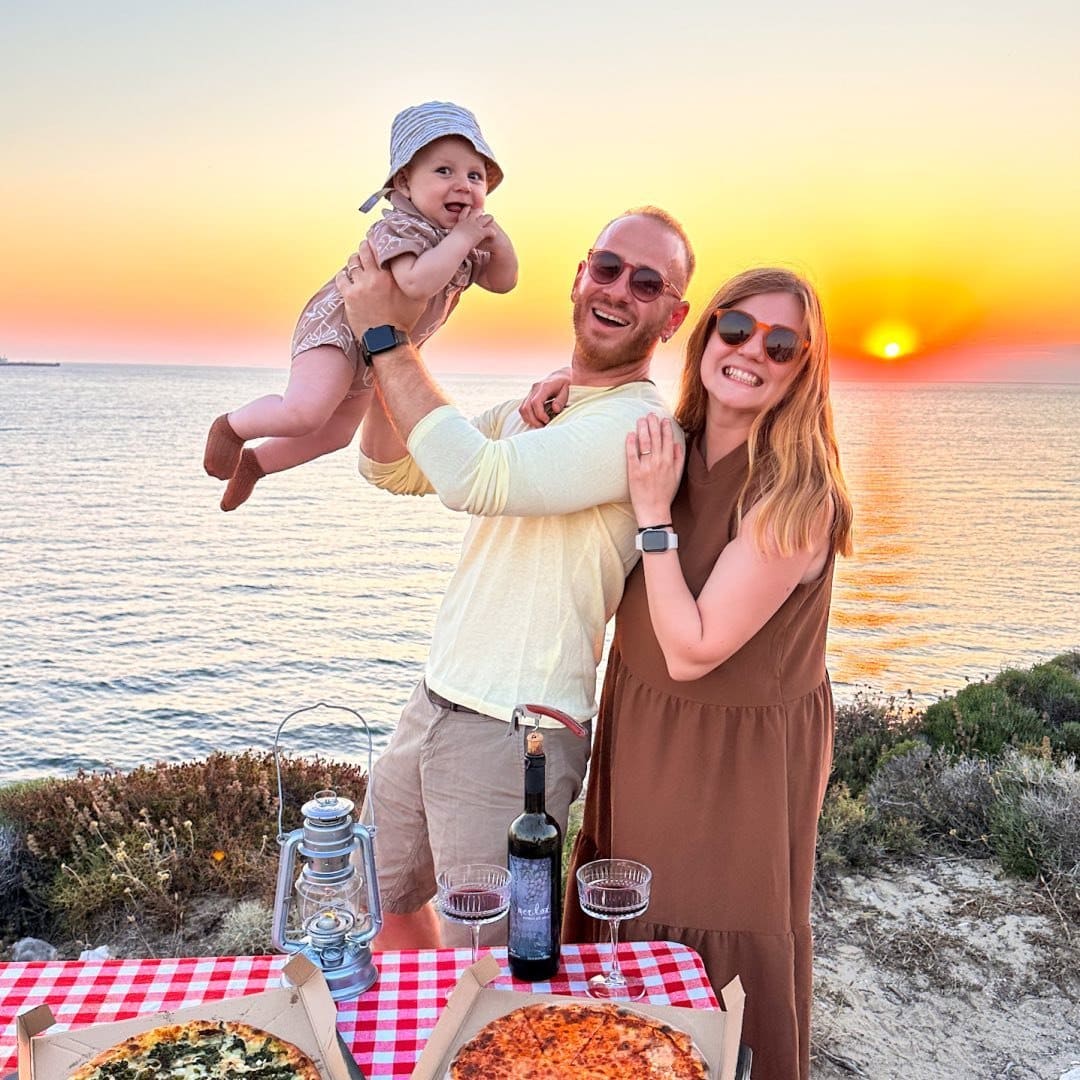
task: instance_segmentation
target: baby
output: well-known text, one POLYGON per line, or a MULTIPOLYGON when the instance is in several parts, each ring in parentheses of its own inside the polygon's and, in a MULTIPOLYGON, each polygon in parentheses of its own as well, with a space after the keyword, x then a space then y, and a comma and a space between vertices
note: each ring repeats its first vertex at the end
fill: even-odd
MULTIPOLYGON (((484 210, 486 196, 504 177, 470 110, 448 102, 430 102, 404 109, 393 120, 390 142, 391 165, 384 187, 372 195, 360 209, 366 213, 385 195, 392 206, 366 234, 380 266, 388 266, 401 289, 413 299, 428 299, 427 307, 409 337, 419 346, 446 321, 464 289, 473 284, 498 294, 512 290, 517 282, 517 258, 508 236, 484 210)), ((293 334, 291 371, 284 395, 266 395, 217 418, 209 430, 203 464, 208 475, 228 481, 220 509, 230 512, 247 500, 259 479, 350 445, 371 401, 372 378, 345 315, 342 298, 331 280, 307 303, 293 334), (247 440, 270 436, 255 449, 243 447, 247 440)))

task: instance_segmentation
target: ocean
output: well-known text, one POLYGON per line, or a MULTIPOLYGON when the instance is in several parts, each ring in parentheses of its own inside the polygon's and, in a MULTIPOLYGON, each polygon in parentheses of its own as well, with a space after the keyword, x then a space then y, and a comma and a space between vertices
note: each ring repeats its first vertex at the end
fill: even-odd
MULTIPOLYGON (((222 487, 200 468, 205 430, 214 416, 255 396, 282 389, 285 373, 273 369, 68 364, 0 372, 0 473, 2 492, 0 608, 0 782, 202 757, 215 750, 270 749, 277 726, 291 711, 321 701, 359 711, 370 725, 378 754, 422 668, 436 607, 457 557, 465 522, 433 499, 393 498, 361 482, 351 449, 262 481, 247 505, 227 515, 216 508, 222 487)), ((829 666, 838 702, 867 691, 928 701, 1008 666, 1029 666, 1080 643, 1080 386, 1019 384, 838 384, 833 393, 844 465, 855 503, 857 554, 838 564, 829 642, 829 666)), ((366 744, 349 713, 320 709, 291 720, 281 737, 284 750, 365 762, 366 744)), ((531 377, 456 375, 442 381, 467 413, 526 391, 531 377)))

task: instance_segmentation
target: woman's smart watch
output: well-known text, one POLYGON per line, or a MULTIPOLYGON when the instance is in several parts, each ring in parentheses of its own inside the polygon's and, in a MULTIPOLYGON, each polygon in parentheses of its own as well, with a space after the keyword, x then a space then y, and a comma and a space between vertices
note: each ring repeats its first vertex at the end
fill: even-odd
POLYGON ((678 549, 678 537, 676 533, 668 531, 664 528, 646 528, 638 532, 635 541, 636 549, 643 552, 657 552, 678 549))

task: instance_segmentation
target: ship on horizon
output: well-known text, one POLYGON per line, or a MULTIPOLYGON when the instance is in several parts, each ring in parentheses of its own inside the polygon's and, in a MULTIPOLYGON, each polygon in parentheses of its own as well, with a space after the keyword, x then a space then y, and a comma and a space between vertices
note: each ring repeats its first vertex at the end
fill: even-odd
POLYGON ((53 367, 60 366, 60 362, 52 361, 12 361, 3 356, 0 356, 0 366, 12 367, 19 366, 38 366, 53 367))

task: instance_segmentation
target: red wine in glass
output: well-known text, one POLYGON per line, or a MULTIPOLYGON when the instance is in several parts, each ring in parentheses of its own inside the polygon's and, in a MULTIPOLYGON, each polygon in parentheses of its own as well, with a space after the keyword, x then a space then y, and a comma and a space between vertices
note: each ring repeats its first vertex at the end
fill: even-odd
POLYGON ((602 859, 584 864, 577 869, 578 896, 581 909, 587 915, 609 923, 611 943, 611 962, 609 970, 589 979, 588 994, 597 998, 631 1000, 643 996, 645 988, 640 977, 625 975, 620 968, 617 955, 619 926, 622 920, 641 916, 648 908, 652 872, 641 863, 623 859, 602 859))
POLYGON ((472 963, 478 959, 480 926, 505 917, 509 908, 511 875, 505 867, 491 864, 467 864, 443 871, 437 878, 437 906, 442 915, 449 920, 471 927, 472 963))

